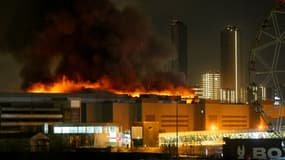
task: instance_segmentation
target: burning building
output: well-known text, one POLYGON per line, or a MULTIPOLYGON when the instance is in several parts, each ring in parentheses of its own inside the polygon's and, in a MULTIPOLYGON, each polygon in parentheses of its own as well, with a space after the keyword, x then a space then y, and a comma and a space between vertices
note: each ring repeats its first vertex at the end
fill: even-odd
MULTIPOLYGON (((154 133, 171 131, 175 131, 175 114, 174 110, 176 105, 180 107, 179 112, 182 115, 178 116, 180 130, 190 130, 194 129, 193 119, 188 114, 193 114, 194 106, 190 107, 186 104, 186 100, 179 97, 150 95, 145 95, 139 98, 126 95, 119 95, 101 91, 94 91, 89 93, 4 93, 0 95, 1 121, 0 125, 1 131, 1 135, 10 137, 14 135, 27 135, 31 136, 39 132, 42 132, 52 137, 71 134, 71 137, 81 136, 81 142, 79 145, 86 145, 82 138, 88 135, 94 140, 95 132, 97 135, 96 127, 115 127, 115 135, 126 132, 130 132, 132 126, 136 124, 140 124, 145 121, 150 122, 149 127, 154 127, 158 131, 154 133), (94 133, 85 129, 93 127, 94 133), (158 125, 153 126, 154 122, 158 125), (149 103, 151 105, 145 105, 149 103)), ((3 149, 9 149, 8 143, 5 141, 3 149)), ((116 142, 116 135, 110 142, 116 142)), ((110 134, 108 128, 103 133, 110 134)), ((159 141, 154 141, 152 145, 157 145, 159 141)))
MULTIPOLYGON (((24 68, 21 69, 22 89, 28 93, 10 93, 0 94, 0 122, 1 134, 6 135, 10 134, 25 133, 47 132, 50 136, 65 135, 68 143, 80 141, 74 145, 86 145, 87 141, 93 138, 94 143, 98 132, 108 134, 112 141, 120 143, 123 141, 117 133, 122 132, 129 132, 133 126, 138 126, 138 143, 153 146, 158 146, 158 133, 177 132, 210 129, 213 123, 220 129, 245 129, 252 128, 254 124, 249 107, 239 106, 233 111, 228 109, 230 104, 225 104, 219 109, 225 112, 215 110, 218 105, 209 105, 202 103, 195 104, 187 103, 187 99, 191 101, 194 96, 191 88, 184 84, 183 76, 174 72, 163 72, 163 68, 168 62, 172 56, 174 47, 168 44, 154 33, 148 20, 132 8, 126 8, 119 10, 110 2, 106 0, 70 0, 50 10, 46 15, 40 29, 35 31, 30 44, 25 46, 20 55, 15 55, 24 68), (106 132, 112 130, 115 132, 106 132)), ((1 145, 6 145, 5 140, 1 139, 1 145)), ((54 146, 60 146, 57 142, 54 146)))
MULTIPOLYGON (((51 145, 59 147, 59 142, 63 141, 70 144, 75 139, 79 139, 74 147, 89 145, 90 146, 102 144, 114 145, 131 145, 132 140, 136 144, 157 147, 161 143, 158 134, 168 135, 170 133, 180 132, 184 136, 183 132, 213 130, 213 127, 218 130, 243 130, 255 128, 259 121, 257 114, 247 105, 221 104, 206 104, 202 102, 196 104, 192 103, 187 103, 187 100, 179 96, 142 95, 139 97, 133 97, 126 95, 112 94, 107 92, 97 91, 87 93, 6 93, 0 95, 1 119, 0 127, 2 136, 27 134, 31 136, 39 132, 47 133, 51 140, 51 145), (106 142, 96 141, 96 136, 102 136, 101 133, 110 138, 104 138, 106 142)), ((72 146, 60 146, 66 149, 72 146)), ((162 141, 165 143, 165 136, 162 141)), ((6 140, 5 143, 0 143, 7 145, 6 140)), ((10 148, 6 146, 2 148, 10 148)))
MULTIPOLYGON (((139 99, 139 95, 159 95, 163 97, 178 97, 190 99, 194 96, 191 88, 187 86, 179 73, 171 72, 164 72, 163 68, 168 62, 174 53, 174 47, 155 33, 147 18, 134 9, 129 7, 119 9, 107 0, 75 0, 54 2, 53 7, 45 10, 40 21, 39 28, 34 29, 25 46, 19 49, 17 53, 11 52, 22 66, 20 73, 22 80, 22 88, 25 93, 0 94, 1 120, 1 130, 2 134, 15 133, 33 133, 41 131, 46 131, 59 134, 63 133, 80 134, 75 131, 85 124, 94 129, 94 123, 102 124, 113 123, 120 125, 122 130, 129 130, 134 122, 141 122, 145 120, 144 112, 148 112, 142 104, 144 100, 139 99), (60 124, 71 124, 71 126, 60 126, 60 124)), ((169 126, 173 131, 174 115, 161 115, 165 124, 162 130, 167 131, 169 126)), ((184 122, 181 127, 185 130, 192 129, 194 124, 186 122, 193 122, 187 114, 179 118, 184 122)), ((146 120, 157 119, 151 113, 146 120)), ((186 113, 191 111, 184 106, 186 113)), ((187 102, 183 100, 177 104, 183 103, 187 102)), ((173 105, 168 108, 173 110, 173 105)))

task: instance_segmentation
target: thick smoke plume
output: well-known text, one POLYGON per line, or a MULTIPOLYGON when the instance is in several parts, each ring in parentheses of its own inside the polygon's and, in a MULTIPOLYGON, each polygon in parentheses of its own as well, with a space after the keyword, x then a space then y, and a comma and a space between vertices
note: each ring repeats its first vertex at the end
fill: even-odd
POLYGON ((32 40, 31 47, 25 49, 25 55, 21 60, 23 67, 21 71, 22 83, 22 89, 25 89, 38 82, 49 84, 65 75, 69 79, 76 81, 81 81, 96 82, 102 78, 111 80, 113 89, 122 90, 133 90, 137 88, 143 88, 147 90, 155 89, 159 90, 163 89, 169 85, 184 85, 179 74, 163 72, 163 67, 175 51, 170 45, 158 37, 153 31, 148 19, 140 14, 135 10, 131 8, 126 8, 119 10, 110 2, 106 0, 77 0, 69 1, 69 5, 62 5, 50 11, 45 18, 45 23, 40 31, 36 32, 35 36, 32 40))

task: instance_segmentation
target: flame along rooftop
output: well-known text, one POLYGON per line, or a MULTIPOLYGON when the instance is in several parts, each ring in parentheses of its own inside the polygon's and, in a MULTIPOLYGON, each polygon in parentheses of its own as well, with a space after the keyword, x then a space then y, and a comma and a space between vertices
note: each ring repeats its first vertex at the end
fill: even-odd
POLYGON ((183 85, 179 86, 175 86, 171 84, 168 84, 161 88, 157 89, 147 89, 141 85, 137 85, 123 89, 114 89, 114 88, 109 80, 107 80, 103 79, 97 82, 81 81, 77 82, 69 79, 67 77, 63 76, 62 78, 50 83, 36 83, 26 89, 27 92, 34 93, 68 93, 77 92, 81 90, 102 90, 115 94, 124 94, 129 95, 133 97, 139 97, 139 95, 144 94, 152 94, 166 96, 181 96, 185 98, 192 98, 194 97, 194 93, 190 87, 184 86, 183 85))

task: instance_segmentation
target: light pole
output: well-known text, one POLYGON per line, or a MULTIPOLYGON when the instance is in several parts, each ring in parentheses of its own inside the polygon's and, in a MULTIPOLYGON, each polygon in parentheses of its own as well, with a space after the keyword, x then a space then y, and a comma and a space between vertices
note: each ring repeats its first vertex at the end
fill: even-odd
POLYGON ((179 140, 177 139, 179 138, 178 135, 179 130, 178 129, 178 96, 176 96, 176 152, 175 150, 176 154, 176 159, 178 159, 179 158, 178 147, 179 140))

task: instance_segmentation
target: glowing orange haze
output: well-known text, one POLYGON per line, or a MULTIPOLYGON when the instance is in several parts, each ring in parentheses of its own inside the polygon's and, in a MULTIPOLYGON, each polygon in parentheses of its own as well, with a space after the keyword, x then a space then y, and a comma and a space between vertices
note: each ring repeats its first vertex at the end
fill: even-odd
POLYGON ((50 83, 46 84, 42 83, 36 83, 26 90, 27 92, 38 93, 66 93, 70 92, 79 91, 83 89, 96 89, 105 90, 111 92, 115 94, 125 94, 129 95, 133 97, 139 97, 140 94, 152 94, 170 96, 180 96, 183 98, 192 98, 195 96, 194 95, 191 89, 186 87, 177 87, 179 88, 170 87, 164 90, 160 91, 152 90, 154 91, 145 91, 145 89, 137 89, 134 91, 129 91, 115 90, 111 88, 110 81, 106 79, 101 79, 101 81, 95 83, 87 82, 77 82, 70 80, 64 76, 62 78, 55 82, 50 83))

